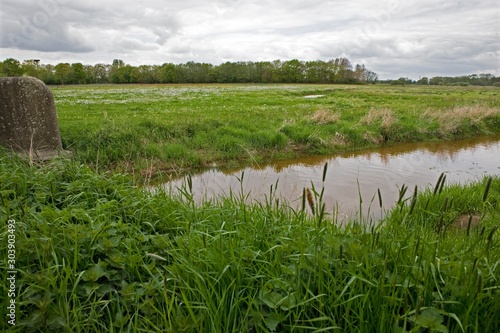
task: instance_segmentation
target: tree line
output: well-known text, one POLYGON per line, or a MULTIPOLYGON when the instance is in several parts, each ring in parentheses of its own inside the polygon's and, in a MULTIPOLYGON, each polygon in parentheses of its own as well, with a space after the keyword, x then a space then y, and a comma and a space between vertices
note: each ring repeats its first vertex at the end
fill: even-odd
POLYGON ((377 83, 386 83, 396 85, 416 84, 420 85, 483 86, 500 86, 500 78, 490 74, 475 74, 452 77, 445 76, 425 77, 414 80, 404 77, 394 80, 379 81, 376 73, 359 64, 354 65, 346 58, 338 58, 326 61, 319 60, 311 61, 302 61, 295 59, 287 61, 280 60, 256 62, 228 62, 218 65, 190 61, 182 64, 165 63, 161 65, 149 65, 133 66, 125 63, 119 59, 113 60, 112 64, 105 64, 85 65, 78 63, 41 64, 39 60, 25 60, 21 62, 12 57, 0 62, 0 77, 11 76, 32 76, 40 79, 47 84, 55 85, 74 84, 136 83, 377 83))
POLYGON ((22 62, 12 58, 0 62, 0 76, 32 76, 38 78, 47 84, 94 84, 117 83, 373 83, 377 81, 378 77, 376 73, 359 64, 353 66, 347 58, 339 58, 326 61, 319 60, 313 61, 301 61, 296 59, 287 61, 280 60, 256 62, 228 62, 218 65, 190 61, 182 64, 165 63, 161 65, 149 65, 133 66, 125 63, 119 59, 113 60, 112 64, 105 64, 85 65, 78 63, 41 64, 39 60, 26 60, 22 62))
POLYGON ((457 76, 453 77, 441 76, 437 76, 429 78, 427 77, 422 77, 418 80, 412 80, 406 77, 402 77, 396 80, 389 80, 382 82, 397 85, 415 84, 420 85, 436 85, 459 86, 500 86, 500 78, 488 73, 484 74, 476 74, 457 76))

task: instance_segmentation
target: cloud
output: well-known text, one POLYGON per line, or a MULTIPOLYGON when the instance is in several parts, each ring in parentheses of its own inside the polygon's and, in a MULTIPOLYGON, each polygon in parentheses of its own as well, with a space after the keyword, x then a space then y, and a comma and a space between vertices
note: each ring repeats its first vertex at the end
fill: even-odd
POLYGON ((51 2, 46 0, 38 1, 38 6, 34 6, 30 1, 22 0, 17 1, 9 0, 5 0, 2 4, 1 22, 2 32, 0 39, 0 47, 5 48, 17 48, 27 50, 50 52, 56 52, 63 51, 79 53, 92 52, 95 48, 90 40, 86 39, 83 31, 76 25, 69 24, 58 17, 62 15, 63 11, 59 3, 54 0, 51 2))
POLYGON ((195 61, 217 64, 227 61, 255 61, 281 59, 324 60, 345 56, 355 63, 363 63, 384 78, 407 76, 415 78, 428 74, 456 75, 469 72, 488 71, 500 76, 498 58, 500 48, 498 34, 500 29, 498 17, 499 6, 495 0, 446 0, 438 2, 431 0, 383 0, 376 2, 365 0, 292 0, 288 1, 250 0, 217 0, 208 2, 200 0, 169 1, 155 0, 89 0, 80 2, 75 0, 2 0, 0 13, 1 27, 0 46, 2 54, 60 60, 71 62, 95 63, 109 59, 120 58, 131 64, 146 64, 195 61))
POLYGON ((97 1, 81 2, 62 0, 43 0, 36 2, 24 0, 5 0, 2 4, 2 34, 0 38, 0 47, 49 52, 71 52, 78 53, 95 51, 99 48, 122 46, 128 41, 129 50, 152 50, 152 46, 144 46, 152 41, 160 45, 165 44, 169 38, 178 32, 179 27, 174 15, 164 9, 142 8, 135 3, 128 4, 108 2, 106 6, 99 6, 97 1), (134 44, 129 41, 135 38, 137 29, 144 31, 140 37, 143 43, 138 39, 134 44))

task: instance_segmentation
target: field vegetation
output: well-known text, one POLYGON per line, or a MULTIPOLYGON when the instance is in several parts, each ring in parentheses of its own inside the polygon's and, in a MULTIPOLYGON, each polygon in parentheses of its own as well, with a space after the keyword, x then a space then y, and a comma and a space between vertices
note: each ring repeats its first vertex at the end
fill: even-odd
MULTIPOLYGON (((264 202, 251 202, 243 189, 199 204, 193 198, 191 177, 186 176, 183 186, 174 194, 163 190, 147 191, 141 185, 152 176, 185 171, 215 163, 225 165, 310 154, 319 154, 412 141, 450 140, 500 132, 498 88, 450 87, 350 86, 303 85, 133 86, 103 85, 53 88, 64 148, 73 151, 71 157, 42 163, 23 159, 0 148, 0 222, 5 225, 15 220, 15 228, 0 230, 2 244, 7 244, 8 235, 15 234, 16 326, 7 324, 9 283, 0 283, 0 332, 449 332, 500 332, 500 231, 500 177, 494 176, 466 185, 448 184, 444 173, 430 189, 400 187, 399 199, 377 224, 361 215, 342 223, 324 208, 325 165, 322 185, 305 189, 299 209, 277 197, 274 183, 264 202)), ((0 279, 8 280, 7 246, 0 246, 0 279)), ((383 206, 381 195, 372 204, 383 206)))
MULTIPOLYGON (((336 331, 377 332, 496 332, 500 330, 498 311, 500 307, 500 239, 498 231, 500 192, 500 178, 489 178, 465 187, 446 185, 442 176, 435 187, 423 192, 401 190, 401 197, 393 211, 378 225, 354 221, 340 225, 322 208, 322 189, 309 189, 301 210, 292 210, 283 202, 278 207, 271 187, 267 203, 248 203, 243 192, 199 205, 194 203, 188 176, 180 194, 173 196, 163 192, 146 192, 133 185, 129 177, 116 174, 107 178, 74 161, 54 161, 47 165, 34 166, 2 151, 0 157, 0 220, 15 219, 17 283, 17 324, 9 327, 11 332, 55 331, 60 332, 315 332, 336 331), (457 224, 464 216, 469 223, 457 224)), ((6 329, 7 298, 2 297, 2 328, 6 329)), ((6 246, 0 252, 2 267, 6 266, 6 246)), ((1 279, 7 280, 6 269, 1 269, 1 279)), ((7 294, 7 284, 2 284, 2 296, 7 294)), ((6 243, 7 231, 2 231, 2 241, 6 243)))
POLYGON ((329 154, 341 151, 396 144, 403 142, 448 140, 500 133, 500 104, 497 87, 433 87, 413 86, 399 87, 379 85, 184 85, 140 85, 124 86, 110 85, 92 86, 53 87, 64 148, 74 152, 78 160, 99 171, 112 169, 133 174, 142 179, 174 173, 180 173, 212 165, 246 164, 269 159, 289 158, 309 154, 329 154))

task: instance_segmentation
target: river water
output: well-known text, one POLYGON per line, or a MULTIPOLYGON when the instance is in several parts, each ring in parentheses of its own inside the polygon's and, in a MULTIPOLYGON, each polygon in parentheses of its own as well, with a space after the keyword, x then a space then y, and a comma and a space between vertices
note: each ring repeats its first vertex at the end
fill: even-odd
MULTIPOLYGON (((481 179, 486 175, 500 175, 500 136, 436 143, 415 143, 327 156, 320 156, 272 162, 267 165, 256 165, 240 169, 211 169, 192 177, 192 187, 195 198, 200 202, 205 199, 212 199, 227 195, 231 192, 240 195, 242 187, 244 195, 248 195, 248 202, 263 201, 269 196, 271 184, 278 197, 286 200, 291 207, 298 208, 302 205, 302 194, 305 187, 314 187, 319 191, 324 186, 324 200, 327 212, 337 215, 339 220, 348 220, 362 212, 363 216, 377 219, 383 216, 384 211, 394 206, 399 196, 399 189, 404 185, 408 186, 407 196, 411 196, 415 185, 422 189, 434 186, 442 172, 446 174, 447 183, 464 183, 481 179), (381 191, 383 206, 381 210, 376 190, 381 191), (322 181, 325 162, 328 166, 324 184, 322 181), (360 194, 363 202, 360 208, 360 194), (239 182, 243 173, 243 181, 239 182)), ((182 178, 163 185, 169 190, 176 191, 183 183, 182 178)))

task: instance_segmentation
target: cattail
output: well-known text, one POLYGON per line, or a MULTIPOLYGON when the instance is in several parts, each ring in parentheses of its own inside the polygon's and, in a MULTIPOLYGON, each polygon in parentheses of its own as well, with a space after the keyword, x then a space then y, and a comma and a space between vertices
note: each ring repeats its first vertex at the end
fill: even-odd
POLYGON ((485 202, 487 198, 491 185, 492 181, 492 177, 489 177, 486 184, 485 190, 483 194, 483 198, 482 201, 485 202))
POLYGON ((377 189, 379 202, 379 207, 382 209, 383 204, 382 197, 380 189, 377 189))
POLYGON ((495 226, 491 231, 488 236, 487 238, 486 247, 486 254, 487 258, 489 256, 489 252, 492 239, 494 234, 499 227, 497 226, 495 226))
POLYGON ((310 188, 306 188, 306 195, 307 201, 310 207, 313 214, 314 214, 315 210, 315 205, 314 198, 312 192, 310 188))
POLYGON ((441 173, 435 186, 434 189, 433 195, 436 195, 440 187, 441 182, 445 176, 445 174, 443 173, 441 173))
POLYGON ((323 183, 325 182, 328 166, 328 162, 326 162, 323 169, 322 181, 323 183))

